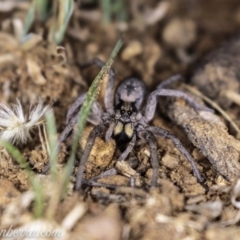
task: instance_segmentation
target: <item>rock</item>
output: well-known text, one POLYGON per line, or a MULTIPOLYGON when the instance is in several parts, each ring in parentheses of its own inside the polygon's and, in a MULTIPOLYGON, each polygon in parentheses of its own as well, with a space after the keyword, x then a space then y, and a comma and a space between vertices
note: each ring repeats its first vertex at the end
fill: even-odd
POLYGON ((163 40, 169 45, 176 48, 186 48, 190 46, 196 39, 196 24, 190 19, 182 19, 174 18, 167 24, 163 31, 163 40))

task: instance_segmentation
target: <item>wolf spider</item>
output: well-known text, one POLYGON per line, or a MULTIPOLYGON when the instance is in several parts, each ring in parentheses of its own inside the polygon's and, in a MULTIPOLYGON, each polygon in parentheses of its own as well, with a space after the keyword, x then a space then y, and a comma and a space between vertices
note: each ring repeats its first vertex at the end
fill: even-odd
MULTIPOLYGON (((201 111, 212 111, 211 109, 201 106, 185 93, 177 90, 163 89, 168 85, 181 79, 181 75, 174 75, 157 86, 156 90, 150 93, 147 99, 145 108, 142 107, 146 94, 146 87, 142 81, 136 78, 129 78, 121 82, 116 91, 114 96, 115 73, 113 69, 110 69, 105 94, 104 101, 106 112, 103 111, 99 103, 95 101, 87 120, 95 126, 88 137, 87 144, 83 152, 77 174, 77 178, 76 189, 81 188, 84 169, 85 164, 88 158, 95 141, 96 137, 105 133, 105 141, 108 142, 112 136, 118 143, 127 143, 127 146, 118 159, 120 161, 125 160, 134 147, 137 141, 144 140, 149 143, 150 152, 153 171, 151 182, 151 186, 156 186, 157 182, 159 167, 159 159, 157 155, 157 146, 156 137, 163 137, 171 140, 175 146, 185 157, 191 165, 193 173, 199 183, 204 182, 193 158, 181 143, 179 139, 166 130, 158 127, 149 125, 149 122, 153 119, 157 105, 157 97, 162 96, 179 97, 184 99, 195 109, 201 111), (114 103, 115 96, 115 105, 114 103)), ((58 143, 63 142, 72 130, 77 121, 79 109, 83 103, 86 93, 84 93, 78 98, 70 108, 67 114, 67 125, 65 129, 59 137, 58 143)), ((86 65, 95 64, 102 68, 105 64, 98 59, 95 59, 86 65)))

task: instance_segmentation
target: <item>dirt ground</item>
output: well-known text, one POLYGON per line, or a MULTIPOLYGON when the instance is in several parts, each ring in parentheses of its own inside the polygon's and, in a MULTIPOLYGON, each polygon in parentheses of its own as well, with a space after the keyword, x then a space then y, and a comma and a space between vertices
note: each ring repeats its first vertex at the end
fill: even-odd
MULTIPOLYGON (((0 153, 0 231, 4 229, 35 229, 60 230, 62 234, 58 239, 140 239, 179 239, 190 240, 197 239, 218 240, 240 239, 239 223, 240 219, 240 205, 239 201, 240 185, 240 141, 239 98, 240 80, 239 68, 240 58, 240 4, 238 0, 213 0, 209 1, 193 0, 169 1, 161 2, 156 0, 129 2, 127 21, 121 23, 116 20, 103 24, 101 20, 102 13, 99 6, 82 1, 80 5, 76 5, 62 44, 66 51, 66 61, 62 64, 64 57, 56 54, 56 50, 46 40, 46 26, 36 22, 30 31, 43 36, 43 39, 24 49, 19 44, 14 31, 14 19, 23 20, 29 5, 0 12, 0 102, 15 103, 18 97, 26 111, 41 98, 47 104, 52 104, 56 119, 58 135, 64 130, 67 110, 80 94, 87 90, 100 68, 94 67, 83 69, 79 67, 96 57, 106 62, 121 32, 124 36, 124 46, 114 62, 113 67, 116 73, 116 85, 125 78, 134 76, 144 80, 150 93, 162 81, 175 74, 182 74, 185 79, 185 84, 173 84, 170 88, 185 91, 200 103, 214 109, 214 113, 196 111, 183 100, 166 97, 160 98, 158 108, 151 124, 168 130, 177 137, 193 157, 204 180, 204 186, 198 183, 192 172, 191 165, 169 139, 158 138, 158 156, 160 160, 158 187, 154 189, 149 189, 152 172, 149 147, 145 145, 136 146, 127 159, 132 165, 128 173, 119 171, 117 175, 101 178, 97 181, 113 187, 94 187, 84 186, 81 192, 74 191, 76 173, 72 177, 68 196, 58 204, 56 214, 52 220, 45 218, 35 219, 32 212, 32 202, 34 198, 26 173, 9 153, 1 146, 0 153), (133 178, 136 178, 136 188, 129 186, 133 178), (195 93, 194 88, 200 92, 200 97, 195 93), (209 99, 203 102, 204 97, 209 99)), ((116 166, 121 169, 116 160, 122 153, 113 139, 108 143, 98 137, 86 165, 85 175, 88 179, 116 166)), ((48 154, 42 147, 38 134, 33 135, 33 140, 24 145, 17 146, 28 161, 34 172, 48 184, 48 175, 41 174, 49 159, 48 154)), ((67 161, 71 150, 72 134, 61 146, 58 159, 60 172, 67 161)), ((92 125, 88 123, 80 143, 83 149, 92 125)), ((97 99, 103 104, 104 90, 97 99)), ((48 195, 55 194, 50 184, 48 195)), ((81 157, 80 146, 77 157, 81 157)))

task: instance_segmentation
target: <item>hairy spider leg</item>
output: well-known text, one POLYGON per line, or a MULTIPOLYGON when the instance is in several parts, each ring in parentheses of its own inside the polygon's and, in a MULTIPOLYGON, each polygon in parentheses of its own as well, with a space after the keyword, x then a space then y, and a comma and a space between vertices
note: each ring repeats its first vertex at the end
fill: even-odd
POLYGON ((82 105, 85 99, 86 95, 86 93, 84 93, 78 97, 76 101, 72 104, 67 113, 66 119, 66 123, 67 125, 75 113, 77 109, 78 111, 81 105, 82 105))
POLYGON ((98 175, 93 177, 94 178, 88 179, 91 180, 95 180, 95 181, 99 179, 100 178, 109 177, 115 175, 117 175, 117 170, 114 166, 113 168, 111 168, 103 172, 98 175))
POLYGON ((108 130, 106 131, 105 138, 105 142, 109 142, 109 141, 111 138, 114 130, 115 124, 115 120, 113 119, 111 119, 108 130))
MULTIPOLYGON (((111 67, 108 74, 108 79, 104 100, 105 107, 108 113, 113 114, 114 114, 114 95, 115 77, 115 73, 113 69, 111 67)), ((82 104, 85 98, 87 93, 84 93, 74 102, 68 111, 66 119, 67 123, 68 123, 72 116, 75 112, 82 104)), ((101 59, 96 58, 91 61, 83 65, 82 67, 87 67, 91 65, 96 65, 100 67, 100 68, 104 67, 105 63, 100 60, 101 59)))
POLYGON ((150 131, 156 136, 159 137, 163 137, 167 139, 170 139, 178 150, 182 153, 191 165, 194 175, 197 179, 199 183, 203 183, 203 180, 197 167, 196 164, 195 160, 193 158, 186 149, 181 143, 180 140, 173 135, 168 131, 164 129, 154 126, 150 126, 146 129, 150 131))
POLYGON ((82 184, 83 174, 85 166, 86 163, 90 154, 92 148, 95 142, 96 137, 100 136, 103 132, 104 130, 104 126, 102 125, 98 125, 96 126, 95 126, 88 137, 86 146, 85 147, 83 154, 80 161, 77 173, 76 180, 76 188, 77 190, 81 188, 82 184))
POLYGON ((136 141, 136 134, 134 133, 132 138, 130 142, 129 142, 127 147, 123 153, 122 153, 118 159, 118 161, 122 161, 126 159, 128 155, 133 149, 135 145, 136 141))
POLYGON ((157 144, 156 139, 154 135, 151 131, 146 131, 146 140, 148 141, 150 152, 151 159, 151 163, 153 170, 151 185, 151 187, 156 187, 157 183, 159 167, 159 159, 157 155, 157 144))
POLYGON ((97 125, 103 122, 102 120, 103 112, 101 105, 96 101, 95 101, 92 106, 91 110, 88 116, 87 121, 93 124, 93 125, 97 125))
POLYGON ((177 74, 175 75, 170 77, 159 84, 156 88, 158 89, 165 88, 170 85, 174 83, 174 82, 183 81, 183 77, 179 74, 177 74))
MULTIPOLYGON (((96 125, 100 124, 101 122, 102 109, 100 105, 96 102, 94 102, 87 120, 93 124, 96 125)), ((58 139, 58 145, 66 139, 72 130, 73 128, 76 124, 78 120, 79 115, 77 114, 75 114, 67 124, 67 125, 63 131, 60 135, 58 139)), ((79 105, 78 107, 80 107, 79 105)))
POLYGON ((59 148, 60 143, 64 141, 68 136, 76 124, 78 119, 78 114, 76 114, 68 123, 60 135, 59 134, 57 145, 59 148))
POLYGON ((84 180, 83 179, 82 184, 88 185, 86 186, 97 187, 103 187, 113 190, 120 188, 122 186, 111 184, 109 184, 97 182, 95 180, 89 179, 91 180, 84 180))
MULTIPOLYGON (((72 115, 71 118, 72 119, 67 120, 67 124, 66 126, 60 135, 59 135, 56 148, 59 148, 61 142, 62 142, 66 139, 73 129, 76 124, 78 120, 79 115, 78 113, 74 115, 75 110, 68 116, 72 115)), ((90 113, 87 120, 93 124, 96 125, 100 124, 102 121, 101 122, 102 109, 100 105, 96 102, 94 102, 90 113)), ((74 105, 74 108, 79 108, 84 100, 85 94, 82 94, 72 106, 74 105)), ((43 172, 44 174, 48 172, 50 168, 50 161, 45 167, 43 170, 43 172)))
POLYGON ((150 94, 148 98, 144 116, 146 122, 148 122, 152 120, 154 116, 157 104, 157 97, 160 96, 177 97, 185 99, 194 109, 201 111, 206 111, 213 112, 213 110, 207 107, 202 106, 200 105, 192 98, 185 93, 177 90, 163 89, 161 88, 154 91, 150 94))
MULTIPOLYGON (((115 79, 115 72, 111 67, 108 73, 108 80, 105 92, 104 100, 104 104, 107 112, 112 115, 114 114, 114 97, 115 79)), ((104 62, 97 58, 94 58, 93 60, 86 64, 84 64, 84 67, 92 65, 96 65, 101 68, 103 68, 105 64, 104 62)))

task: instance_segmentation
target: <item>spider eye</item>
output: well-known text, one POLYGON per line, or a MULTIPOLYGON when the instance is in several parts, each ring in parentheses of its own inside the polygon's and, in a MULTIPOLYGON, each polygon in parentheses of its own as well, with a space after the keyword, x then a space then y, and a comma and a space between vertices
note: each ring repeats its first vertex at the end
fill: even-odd
POLYGON ((131 115, 132 112, 130 111, 126 112, 129 114, 127 115, 131 115))
POLYGON ((125 110, 122 110, 120 111, 122 115, 123 114, 125 113, 125 110))

